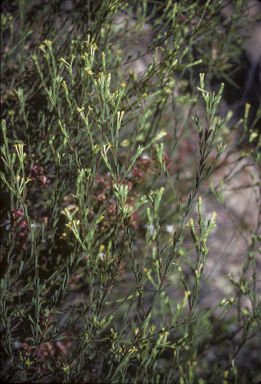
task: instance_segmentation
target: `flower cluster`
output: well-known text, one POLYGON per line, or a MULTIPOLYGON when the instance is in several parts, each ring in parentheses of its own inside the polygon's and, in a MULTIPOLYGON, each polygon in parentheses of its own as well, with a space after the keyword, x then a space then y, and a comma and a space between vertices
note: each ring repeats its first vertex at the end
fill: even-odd
MULTIPOLYGON (((17 229, 21 228, 22 229, 19 233, 20 238, 21 237, 24 237, 28 228, 28 223, 26 217, 25 217, 23 212, 22 209, 14 209, 13 208, 12 213, 11 221, 13 229, 17 229)), ((15 235, 16 237, 16 234, 15 235)))
POLYGON ((50 184, 50 179, 49 181, 47 177, 44 168, 38 163, 34 163, 33 169, 32 167, 30 170, 30 179, 32 180, 36 180, 38 185, 41 187, 50 184))
POLYGON ((131 174, 131 180, 134 182, 141 182, 145 180, 155 169, 155 166, 153 160, 149 158, 149 157, 145 155, 142 155, 137 158, 135 165, 132 169, 131 174))
POLYGON ((50 342, 43 344, 37 349, 36 355, 38 361, 36 365, 31 360, 30 362, 30 357, 33 351, 32 346, 28 345, 29 338, 26 338, 24 343, 20 344, 23 350, 23 355, 27 357, 26 361, 26 365, 33 371, 38 370, 38 365, 41 364, 41 373, 46 374, 48 369, 48 365, 51 365, 54 369, 56 361, 58 361, 62 364, 63 357, 68 353, 67 349, 71 344, 70 337, 62 341, 50 342))
MULTIPOLYGON (((106 207, 104 220, 101 222, 102 228, 100 229, 104 230, 110 228, 112 224, 115 220, 117 213, 117 209, 115 200, 111 198, 111 193, 114 183, 110 173, 109 172, 104 176, 98 174, 95 179, 97 191, 94 195, 98 209, 105 201, 106 203, 106 207)), ((133 183, 125 179, 124 178, 122 184, 128 186, 128 190, 133 192, 127 198, 126 203, 130 210, 131 214, 129 218, 129 224, 137 229, 138 227, 138 216, 136 211, 135 202, 135 197, 137 197, 136 193, 132 191, 133 183)))

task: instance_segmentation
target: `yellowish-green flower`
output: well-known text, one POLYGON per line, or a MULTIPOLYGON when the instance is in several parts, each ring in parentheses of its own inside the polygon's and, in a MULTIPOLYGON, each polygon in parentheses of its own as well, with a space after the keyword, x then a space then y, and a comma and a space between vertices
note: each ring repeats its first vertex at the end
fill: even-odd
POLYGON ((87 67, 83 69, 86 71, 86 72, 88 76, 90 76, 94 74, 91 70, 91 69, 87 67))
POLYGON ((52 45, 52 41, 48 40, 44 40, 43 43, 47 46, 51 46, 52 45))
POLYGON ((122 141, 120 145, 123 147, 128 147, 130 145, 130 141, 127 139, 126 139, 122 141))
POLYGON ((68 62, 67 63, 63 57, 62 57, 58 59, 59 62, 63 62, 65 65, 69 67, 70 66, 68 62))
POLYGON ((29 356, 26 360, 26 365, 28 366, 32 365, 32 363, 29 358, 29 356))
POLYGON ((109 148, 113 146, 113 144, 109 143, 110 144, 105 145, 107 144, 103 144, 103 152, 106 157, 107 151, 108 153, 109 148))
POLYGON ((62 83, 62 86, 66 91, 67 87, 66 82, 64 80, 62 83))
POLYGON ((122 120, 124 113, 124 111, 120 111, 122 112, 118 111, 117 114, 117 124, 120 124, 122 120))
POLYGON ((98 46, 94 43, 92 43, 90 44, 91 48, 91 55, 93 56, 96 50, 98 50, 98 46))
POLYGON ((75 235, 78 235, 78 228, 80 225, 80 220, 72 220, 74 221, 67 223, 69 224, 66 224, 67 227, 72 230, 75 235))
POLYGON ((18 156, 23 155, 23 147, 27 144, 21 143, 13 145, 15 148, 17 152, 18 156))
POLYGON ((45 53, 46 53, 44 44, 42 44, 39 46, 39 50, 40 49, 45 53))
POLYGON ((216 220, 217 213, 214 211, 211 218, 211 223, 215 223, 215 218, 216 220))
POLYGON ((84 107, 82 108, 77 107, 76 109, 78 113, 79 112, 80 113, 84 111, 84 107))
POLYGON ((68 374, 70 369, 69 366, 70 365, 63 365, 62 369, 63 369, 66 374, 68 374))
POLYGON ((167 136, 167 133, 163 128, 160 133, 156 136, 156 140, 158 140, 165 136, 166 134, 167 136))
POLYGON ((87 41, 83 41, 88 45, 90 44, 90 36, 88 33, 87 37, 87 41))
POLYGON ((104 72, 99 72, 97 76, 96 74, 97 81, 101 84, 104 84, 105 77, 103 73, 104 72))

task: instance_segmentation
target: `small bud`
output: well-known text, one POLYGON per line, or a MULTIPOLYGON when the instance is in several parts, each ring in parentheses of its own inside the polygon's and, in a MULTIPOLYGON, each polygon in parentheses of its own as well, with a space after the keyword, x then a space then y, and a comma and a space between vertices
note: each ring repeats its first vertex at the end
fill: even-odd
POLYGON ((66 90, 67 90, 67 86, 65 81, 62 82, 62 87, 66 90))

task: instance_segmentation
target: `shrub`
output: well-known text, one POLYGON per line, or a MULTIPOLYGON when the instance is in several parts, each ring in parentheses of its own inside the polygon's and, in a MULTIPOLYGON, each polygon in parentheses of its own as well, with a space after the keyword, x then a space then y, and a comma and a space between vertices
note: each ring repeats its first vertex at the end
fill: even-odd
POLYGON ((213 78, 229 80, 232 66, 246 37, 241 37, 240 30, 248 22, 247 13, 248 2, 234 1, 234 14, 228 21, 223 15, 224 2, 218 1, 171 1, 158 3, 111 1, 41 2, 10 2, 2 15, 3 48, 2 53, 2 192, 3 200, 1 220, 2 229, 1 264, 1 344, 2 378, 8 382, 200 383, 243 383, 258 377, 258 360, 254 358, 254 369, 245 370, 236 361, 241 351, 257 350, 256 338, 260 329, 260 299, 257 293, 257 272, 260 219, 251 229, 247 223, 239 230, 246 239, 247 247, 240 278, 228 275, 235 291, 204 309, 200 302, 200 287, 206 282, 211 243, 210 234, 216 226, 216 211, 208 218, 204 206, 211 194, 229 212, 224 187, 247 166, 255 166, 251 183, 241 188, 252 188, 256 195, 256 206, 260 213, 260 141, 254 125, 261 115, 260 108, 252 125, 248 127, 249 104, 245 109, 245 120, 239 123, 237 141, 233 129, 229 130, 230 111, 224 120, 217 117, 224 84, 220 83, 216 94, 210 89, 213 78), (220 171, 230 170, 215 188, 211 176, 220 171), (147 59, 144 71, 138 72, 143 58, 147 59), (250 305, 242 307, 243 297, 249 300, 250 305), (144 48, 146 34, 151 41, 144 48))

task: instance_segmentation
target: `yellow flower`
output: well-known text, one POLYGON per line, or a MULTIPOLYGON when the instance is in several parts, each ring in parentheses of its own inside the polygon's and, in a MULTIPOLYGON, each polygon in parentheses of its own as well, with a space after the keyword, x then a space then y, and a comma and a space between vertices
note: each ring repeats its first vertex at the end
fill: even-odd
POLYGON ((48 40, 44 40, 43 43, 47 46, 51 46, 52 45, 52 41, 48 40))
POLYGON ((118 111, 117 114, 117 124, 120 124, 122 120, 124 113, 124 111, 120 111, 122 112, 118 111))
POLYGON ((66 374, 68 374, 70 369, 68 365, 63 365, 62 369, 63 369, 66 374))
POLYGON ((127 139, 126 139, 122 141, 120 145, 123 147, 128 147, 130 145, 130 141, 127 139))
POLYGON ((84 108, 80 108, 78 107, 76 108, 77 112, 82 113, 80 112, 84 111, 84 108))
POLYGON ((23 155, 23 147, 27 144, 21 143, 13 145, 15 148, 17 152, 18 156, 23 155))
POLYGON ((95 51, 99 49, 98 48, 96 44, 94 43, 92 43, 90 44, 91 48, 91 55, 93 56, 95 51))
POLYGON ((95 74, 91 71, 92 70, 87 67, 83 69, 87 72, 88 77, 89 76, 95 74))
POLYGON ((59 62, 63 62, 65 65, 69 67, 70 66, 68 62, 66 62, 64 58, 62 58, 62 57, 58 59, 59 62))
POLYGON ((42 44, 39 46, 39 50, 40 49, 45 53, 46 53, 45 48, 46 47, 42 44))

